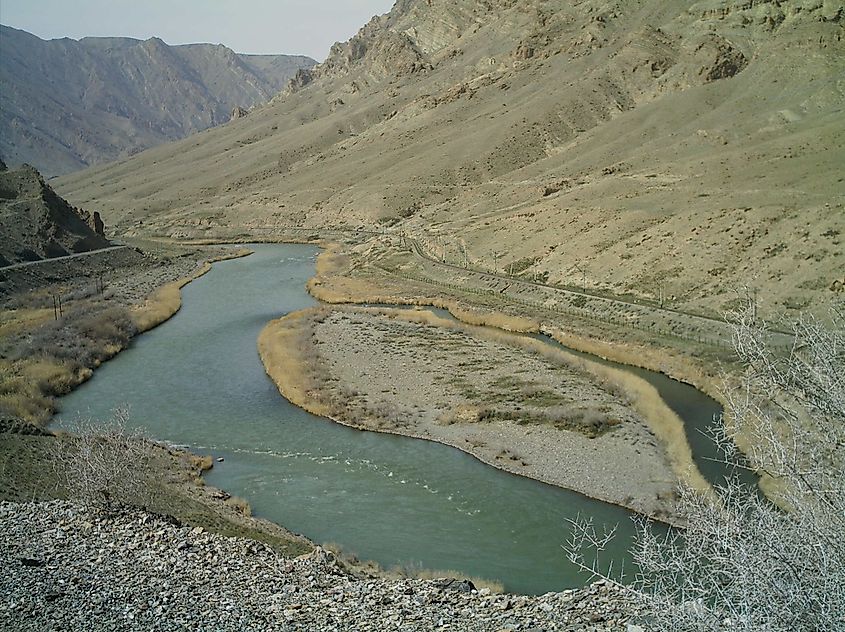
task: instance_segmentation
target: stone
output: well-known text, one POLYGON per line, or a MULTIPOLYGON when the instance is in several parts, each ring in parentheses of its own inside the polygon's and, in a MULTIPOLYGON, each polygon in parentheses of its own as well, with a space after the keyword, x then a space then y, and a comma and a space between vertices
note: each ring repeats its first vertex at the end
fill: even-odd
POLYGON ((97 235, 104 237, 104 223, 98 211, 94 211, 92 217, 92 227, 97 235))
POLYGON ((233 120, 245 117, 249 114, 249 111, 244 108, 240 106, 235 106, 232 111, 231 116, 231 120, 233 120))

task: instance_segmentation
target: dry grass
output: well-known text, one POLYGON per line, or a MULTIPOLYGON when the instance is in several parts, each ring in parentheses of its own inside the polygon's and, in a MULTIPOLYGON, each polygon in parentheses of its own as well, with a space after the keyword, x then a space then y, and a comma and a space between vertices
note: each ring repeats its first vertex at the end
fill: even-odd
POLYGON ((133 308, 132 317, 139 332, 146 332, 164 322, 176 314, 181 307, 181 288, 190 282, 202 276, 211 269, 211 263, 205 262, 196 271, 187 277, 174 281, 163 286, 154 292, 151 297, 147 299, 143 305, 133 308))
POLYGON ((0 375, 0 413, 41 424, 49 420, 55 409, 53 398, 67 393, 79 384, 91 377, 92 370, 124 348, 136 332, 127 309, 110 305, 106 302, 85 299, 68 304, 65 308, 65 314, 57 320, 47 319, 37 325, 3 337, 0 347, 2 368, 0 375))
POLYGON ((307 329, 310 319, 319 314, 319 308, 313 308, 292 313, 271 322, 260 332, 257 343, 259 354, 268 376, 273 380, 282 395, 292 403, 316 415, 330 417, 330 408, 314 397, 314 385, 309 377, 311 371, 308 360, 304 355, 303 334, 307 329))
MULTIPOLYGON (((506 344, 516 345, 574 369, 585 371, 598 378, 606 389, 623 395, 647 422, 650 429, 664 445, 674 472, 691 487, 704 491, 712 489, 695 465, 682 422, 660 397, 656 389, 636 376, 576 357, 535 340, 508 336, 505 332, 533 333, 545 330, 551 337, 567 347, 621 363, 662 372, 690 383, 720 401, 715 376, 684 355, 658 349, 592 339, 559 329, 546 327, 537 319, 525 318, 465 305, 454 299, 442 297, 416 297, 401 301, 371 280, 348 277, 349 258, 340 258, 338 246, 320 255, 318 265, 324 276, 313 285, 309 284, 309 291, 321 300, 337 303, 367 302, 430 305, 448 310, 455 318, 468 326, 467 333, 506 344), (348 276, 338 277, 340 271, 345 271, 348 276)), ((456 329, 455 323, 424 311, 408 315, 407 310, 393 310, 392 317, 400 317, 417 323, 456 329)))
POLYGON ((40 308, 32 309, 23 308, 19 309, 4 309, 0 311, 0 339, 17 334, 40 325, 48 321, 54 317, 54 313, 52 308, 40 308))
MULTIPOLYGON (((175 314, 181 304, 180 288, 209 270, 212 265, 207 261, 190 276, 160 287, 142 307, 131 310, 99 297, 70 298, 63 306, 64 314, 55 320, 52 308, 5 310, 0 317, 0 413, 38 424, 45 424, 55 411, 54 398, 65 394, 92 376, 92 370, 125 348, 133 336, 155 326, 175 314)), ((215 257, 212 261, 250 255, 250 250, 242 249, 215 257)))
POLYGON ((687 440, 683 422, 669 407, 660 396, 656 388, 640 378, 622 370, 595 364, 593 370, 596 374, 619 386, 630 396, 632 406, 645 420, 653 434, 661 441, 674 471, 683 482, 702 493, 711 493, 712 489, 693 461, 691 449, 687 440))

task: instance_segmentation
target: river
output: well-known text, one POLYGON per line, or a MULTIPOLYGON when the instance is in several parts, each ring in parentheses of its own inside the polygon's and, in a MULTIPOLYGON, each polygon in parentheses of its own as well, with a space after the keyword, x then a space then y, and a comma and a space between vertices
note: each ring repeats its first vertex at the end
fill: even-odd
MULTIPOLYGON (((214 264, 212 271, 184 288, 181 312, 158 328, 135 339, 130 347, 96 371, 92 379, 61 400, 61 425, 81 417, 108 418, 115 407, 129 406, 132 425, 144 427, 152 438, 189 447, 193 452, 225 458, 206 475, 207 482, 249 500, 255 514, 277 522, 320 543, 332 542, 364 559, 372 559, 384 566, 446 570, 502 581, 508 591, 533 594, 579 586, 590 579, 567 562, 562 547, 568 536, 568 519, 590 515, 598 525, 619 526, 619 537, 605 555, 629 566, 628 548, 633 532, 631 512, 562 489, 496 470, 453 448, 411 438, 354 430, 312 415, 286 402, 266 375, 256 350, 257 335, 267 322, 283 314, 316 304, 305 290, 305 282, 313 274, 317 248, 303 245, 255 245, 252 256, 214 264)), ((672 407, 694 407, 700 419, 713 413, 684 394, 672 407)))

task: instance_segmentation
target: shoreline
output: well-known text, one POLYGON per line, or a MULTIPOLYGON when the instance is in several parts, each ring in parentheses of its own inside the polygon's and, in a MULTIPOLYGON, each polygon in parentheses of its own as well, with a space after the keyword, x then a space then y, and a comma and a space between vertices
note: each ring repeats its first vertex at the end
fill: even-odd
MULTIPOLYGON (((317 243, 322 249, 316 260, 315 273, 306 283, 309 293, 320 301, 333 305, 341 304, 358 305, 369 302, 422 307, 430 306, 447 310, 457 321, 466 325, 516 333, 545 333, 564 346, 623 364, 660 372, 674 379, 691 385, 715 399, 724 407, 724 401, 712 395, 712 382, 697 368, 675 355, 656 352, 651 348, 647 354, 621 348, 615 344, 564 331, 537 318, 511 315, 462 304, 455 299, 416 296, 397 303, 395 297, 371 294, 357 297, 349 293, 337 293, 325 285, 325 281, 339 271, 347 262, 348 255, 342 254, 340 243, 326 240, 260 239, 245 238, 232 241, 205 240, 193 241, 176 240, 179 245, 237 245, 247 243, 317 243), (666 371, 666 361, 671 361, 673 370, 666 371)), ((250 255, 251 251, 244 249, 205 260, 192 274, 160 287, 154 291, 144 304, 132 311, 140 313, 139 335, 161 324, 177 313, 181 305, 181 288, 207 273, 214 262, 250 255)), ((422 434, 392 431, 391 433, 441 443, 460 450, 486 464, 503 471, 567 489, 591 498, 637 511, 628 504, 594 496, 561 484, 552 477, 532 475, 519 471, 513 466, 483 456, 456 441, 439 440, 422 434)), ((683 445, 667 443, 667 454, 672 453, 673 468, 681 479, 687 477, 692 486, 706 493, 712 493, 712 488, 703 478, 692 461, 688 442, 684 438, 683 445)), ((662 421, 653 425, 654 407, 644 416, 652 430, 657 426, 670 426, 670 435, 684 432, 684 425, 655 392, 657 412, 662 421)), ((289 401, 311 413, 356 429, 373 430, 359 425, 344 422, 313 401, 306 406, 283 393, 278 381, 268 372, 280 391, 289 401)), ((650 515, 658 520, 672 524, 671 518, 650 515)), ((304 394, 297 394, 303 403, 309 400, 304 394)), ((662 441, 666 436, 665 431, 657 431, 662 441)), ((653 390, 650 384, 642 383, 646 388, 653 390)), ((615 369, 601 367, 609 372, 615 369)))
POLYGON ((189 275, 168 283, 156 289, 147 297, 142 305, 137 305, 131 308, 132 317, 140 335, 147 332, 170 319, 181 309, 181 289, 193 281, 205 275, 211 270, 214 263, 249 256, 254 252, 246 248, 230 253, 225 253, 206 259, 198 264, 197 268, 189 275))

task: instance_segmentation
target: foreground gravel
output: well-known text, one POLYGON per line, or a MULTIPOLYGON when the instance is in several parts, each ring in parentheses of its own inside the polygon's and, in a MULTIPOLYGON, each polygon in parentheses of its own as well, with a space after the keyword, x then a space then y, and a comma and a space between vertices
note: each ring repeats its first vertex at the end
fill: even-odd
POLYGON ((355 578, 344 571, 331 555, 318 548, 314 553, 294 559, 281 557, 266 546, 250 540, 224 537, 136 510, 126 510, 110 517, 96 516, 68 502, 55 501, 43 503, 0 503, 0 630, 381 630, 568 630, 597 631, 637 629, 626 621, 636 611, 615 588, 599 583, 581 590, 530 597, 491 594, 475 590, 466 582, 451 580, 396 580, 355 578))

